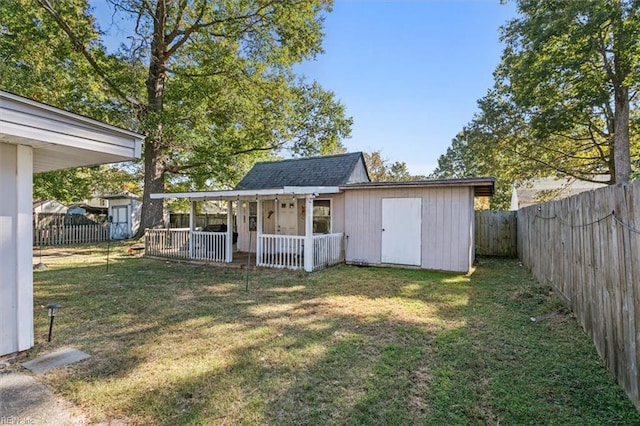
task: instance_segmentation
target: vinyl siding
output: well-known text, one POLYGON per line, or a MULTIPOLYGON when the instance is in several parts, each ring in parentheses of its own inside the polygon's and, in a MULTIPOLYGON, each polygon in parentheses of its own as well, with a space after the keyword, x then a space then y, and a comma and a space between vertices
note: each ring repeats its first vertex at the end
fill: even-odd
POLYGON ((381 242, 382 198, 408 198, 417 197, 422 199, 422 241, 421 268, 464 272, 468 272, 473 254, 473 196, 471 187, 442 187, 437 188, 360 189, 348 190, 345 194, 345 218, 349 218, 345 225, 345 232, 347 236, 346 262, 350 263, 381 264, 381 242))

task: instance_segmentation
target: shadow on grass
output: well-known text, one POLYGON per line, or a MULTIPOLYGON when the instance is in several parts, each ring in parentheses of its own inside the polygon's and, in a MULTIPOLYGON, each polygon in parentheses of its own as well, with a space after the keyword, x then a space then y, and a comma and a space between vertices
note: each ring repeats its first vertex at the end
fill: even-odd
MULTIPOLYGON (((100 264, 54 269, 36 274, 36 303, 45 304, 52 298, 66 306, 56 328, 57 344, 73 345, 95 355, 83 365, 49 374, 48 380, 87 409, 97 420, 124 417, 141 424, 325 424, 538 424, 542 423, 573 424, 638 423, 637 413, 602 367, 587 337, 570 318, 558 318, 545 323, 531 324, 528 317, 558 308, 558 303, 510 260, 487 260, 472 277, 423 271, 351 267, 343 266, 312 274, 265 271, 251 272, 251 291, 245 292, 242 271, 142 259, 117 258, 108 276, 100 264)), ((36 334, 44 334, 47 320, 38 317, 36 334)), ((44 351, 42 343, 33 352, 44 351)))

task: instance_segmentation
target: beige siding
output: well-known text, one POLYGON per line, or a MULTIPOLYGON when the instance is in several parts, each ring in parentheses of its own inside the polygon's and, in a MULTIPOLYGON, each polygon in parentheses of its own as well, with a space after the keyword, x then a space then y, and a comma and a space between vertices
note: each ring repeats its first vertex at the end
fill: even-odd
MULTIPOLYGON (((315 199, 322 200, 331 200, 331 221, 332 233, 337 233, 344 232, 344 194, 321 194, 315 199)), ((302 209, 304 205, 304 199, 298 199, 298 235, 305 235, 305 216, 302 209)))
POLYGON ((262 214, 263 221, 263 233, 268 234, 276 234, 276 215, 277 217, 276 209, 275 200, 263 200, 263 216, 262 214))
POLYGON ((370 180, 365 166, 362 160, 357 164, 347 182, 348 183, 356 183, 369 182, 370 180))
POLYGON ((354 263, 381 264, 381 238, 382 198, 418 197, 422 199, 422 243, 421 268, 466 272, 470 269, 473 256, 473 198, 472 189, 468 187, 436 188, 360 189, 345 192, 345 217, 349 219, 345 223, 345 231, 348 237, 346 255, 347 262, 354 263))

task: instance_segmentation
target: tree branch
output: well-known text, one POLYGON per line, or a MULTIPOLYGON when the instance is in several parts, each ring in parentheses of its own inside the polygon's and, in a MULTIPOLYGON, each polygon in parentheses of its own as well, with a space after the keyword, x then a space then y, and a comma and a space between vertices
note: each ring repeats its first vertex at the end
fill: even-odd
POLYGON ((109 77, 105 70, 101 67, 93 56, 88 50, 82 41, 60 15, 55 9, 49 0, 37 0, 40 5, 56 22, 69 38, 69 39, 76 50, 83 55, 95 72, 101 77, 111 90, 125 101, 139 107, 141 106, 140 102, 136 99, 129 96, 119 88, 117 84, 112 80, 109 77))

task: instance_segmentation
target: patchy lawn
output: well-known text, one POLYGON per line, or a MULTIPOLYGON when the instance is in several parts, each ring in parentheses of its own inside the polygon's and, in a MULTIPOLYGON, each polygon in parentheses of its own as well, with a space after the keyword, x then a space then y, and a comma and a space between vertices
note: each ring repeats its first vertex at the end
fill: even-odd
POLYGON ((341 266, 310 275, 278 271, 251 271, 249 292, 245 292, 244 271, 167 262, 127 256, 122 245, 116 247, 106 273, 105 246, 76 248, 77 255, 43 259, 50 269, 35 272, 36 345, 29 353, 29 358, 67 344, 92 354, 92 358, 80 364, 46 373, 43 378, 63 395, 76 403, 96 422, 117 419, 136 424, 470 424, 527 424, 640 425, 638 413, 603 365, 589 339, 570 314, 543 316, 563 308, 548 287, 536 284, 514 260, 483 259, 472 277, 434 272, 341 266), (44 305, 55 302, 65 305, 56 321, 53 343, 45 343, 48 324, 44 305), (538 317, 544 321, 532 322, 529 317, 538 317))

